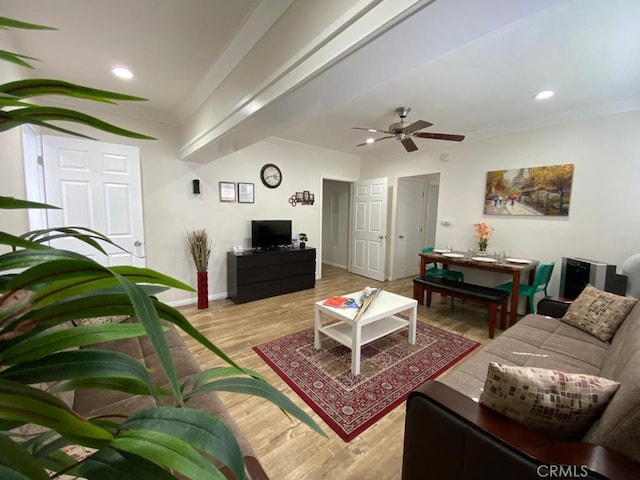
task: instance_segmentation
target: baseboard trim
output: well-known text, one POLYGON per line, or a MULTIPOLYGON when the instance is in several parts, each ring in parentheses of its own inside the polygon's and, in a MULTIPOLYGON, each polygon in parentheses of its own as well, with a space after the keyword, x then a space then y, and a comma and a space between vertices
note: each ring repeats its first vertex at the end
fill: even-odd
MULTIPOLYGON (((193 297, 191 298, 168 302, 165 303, 168 305, 175 308, 180 307, 189 306, 197 303, 197 297, 193 297)), ((212 301, 227 298, 227 294, 225 291, 224 293, 220 293, 208 295, 209 301, 212 301)))

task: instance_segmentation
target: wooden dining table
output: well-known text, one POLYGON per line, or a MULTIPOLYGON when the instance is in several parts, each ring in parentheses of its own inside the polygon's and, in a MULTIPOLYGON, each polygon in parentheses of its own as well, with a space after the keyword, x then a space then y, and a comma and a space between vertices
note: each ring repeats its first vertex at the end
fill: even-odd
POLYGON ((517 319, 517 314, 519 298, 518 291, 524 274, 528 272, 528 284, 532 284, 539 261, 528 259, 511 259, 514 261, 500 260, 495 262, 475 260, 465 252, 454 252, 441 253, 437 252, 420 253, 420 276, 425 276, 426 265, 433 262, 442 263, 445 269, 451 266, 456 266, 497 273, 511 275, 513 288, 512 291, 516 293, 511 295, 510 307, 509 326, 514 325, 517 319), (454 256, 448 256, 447 253, 452 253, 454 256))

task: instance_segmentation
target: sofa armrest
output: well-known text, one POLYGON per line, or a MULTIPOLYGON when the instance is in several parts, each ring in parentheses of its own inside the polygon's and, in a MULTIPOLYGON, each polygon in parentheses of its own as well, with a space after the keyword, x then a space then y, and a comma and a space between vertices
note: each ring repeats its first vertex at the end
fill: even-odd
POLYGON ((403 462, 403 480, 435 478, 442 480, 473 478, 505 478, 538 479, 542 476, 551 476, 552 471, 565 473, 562 478, 601 478, 630 479, 640 478, 640 464, 600 446, 586 443, 556 441, 521 425, 437 381, 428 381, 410 394, 407 400, 403 462))
POLYGON ((557 298, 545 297, 538 302, 536 312, 537 314, 551 317, 556 318, 562 318, 573 301, 567 300, 561 300, 557 298))

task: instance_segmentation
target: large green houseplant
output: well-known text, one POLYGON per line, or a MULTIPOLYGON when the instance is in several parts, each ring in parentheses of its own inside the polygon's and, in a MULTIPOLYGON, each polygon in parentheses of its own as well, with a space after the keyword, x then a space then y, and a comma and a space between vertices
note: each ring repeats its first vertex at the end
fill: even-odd
MULTIPOLYGON (((237 478, 245 478, 238 444, 225 426, 208 413, 183 407, 187 398, 206 392, 223 390, 262 396, 321 433, 319 428, 309 416, 257 373, 240 367, 193 327, 180 312, 154 298, 156 294, 167 288, 192 289, 181 282, 149 269, 124 266, 105 267, 78 253, 51 248, 46 242, 59 237, 74 237, 102 251, 101 242, 111 243, 107 237, 84 227, 46 229, 17 236, 0 230, 0 244, 12 251, 0 255, 0 477, 4 480, 41 480, 58 477, 66 473, 92 479, 172 479, 176 473, 194 479, 224 478, 207 456, 212 455, 227 465, 237 478), (44 385, 56 383, 55 392, 90 388, 109 389, 152 396, 156 401, 173 395, 178 408, 157 407, 137 412, 117 423, 98 418, 83 418, 44 385), (163 331, 161 319, 176 325, 215 354, 224 363, 180 385, 163 331), (120 353, 90 348, 98 342, 148 334, 169 381, 170 392, 153 385, 146 370, 134 359, 120 353), (137 317, 139 323, 71 326, 71 320, 128 314, 137 317), (69 444, 89 447, 95 451, 80 462, 62 452, 69 444), (17 429, 28 425, 40 426, 40 433, 24 436, 15 433, 17 429)), ((0 132, 29 123, 74 133, 49 122, 57 120, 77 122, 129 137, 150 138, 106 123, 93 117, 71 110, 28 103, 26 99, 38 95, 54 94, 103 101, 142 99, 51 80, 29 79, 0 85, 0 132)), ((46 205, 0 196, 0 209, 53 208, 46 205)), ((47 28, 1 17, 0 28, 47 28)), ((0 59, 27 66, 28 57, 0 50, 0 59)))

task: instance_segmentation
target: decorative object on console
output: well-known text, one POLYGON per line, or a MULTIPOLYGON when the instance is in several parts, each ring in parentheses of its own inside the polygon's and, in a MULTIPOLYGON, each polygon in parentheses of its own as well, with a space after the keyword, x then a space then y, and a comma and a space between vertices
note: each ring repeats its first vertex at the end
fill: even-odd
POLYGON ((197 272, 197 283, 198 309, 208 308, 208 265, 212 246, 212 242, 209 238, 205 229, 190 231, 187 236, 190 253, 194 262, 197 272))
POLYGON ((298 204, 305 205, 309 206, 314 204, 315 199, 315 195, 306 190, 301 192, 297 192, 289 198, 288 202, 294 207, 298 204))
POLYGON ((306 233, 301 233, 298 235, 299 245, 301 249, 306 248, 306 243, 308 240, 306 233))
POLYGON ((252 183, 238 182, 238 203, 254 203, 255 199, 254 192, 254 184, 252 183))
POLYGON ((236 186, 234 182, 230 182, 220 181, 219 184, 219 193, 221 202, 236 202, 236 186))
POLYGON ((488 215, 507 215, 530 216, 540 215, 561 216, 568 216, 569 212, 574 164, 569 164, 491 171, 487 172, 484 208, 484 213, 488 215))
POLYGON ((260 173, 260 177, 262 182, 266 187, 271 188, 275 188, 279 187, 282 181, 282 174, 280 169, 277 165, 270 163, 263 165, 260 173))
POLYGON ((475 237, 477 238, 478 242, 479 251, 483 252, 487 250, 489 240, 491 239, 491 231, 493 230, 486 222, 474 223, 475 231, 475 237))

